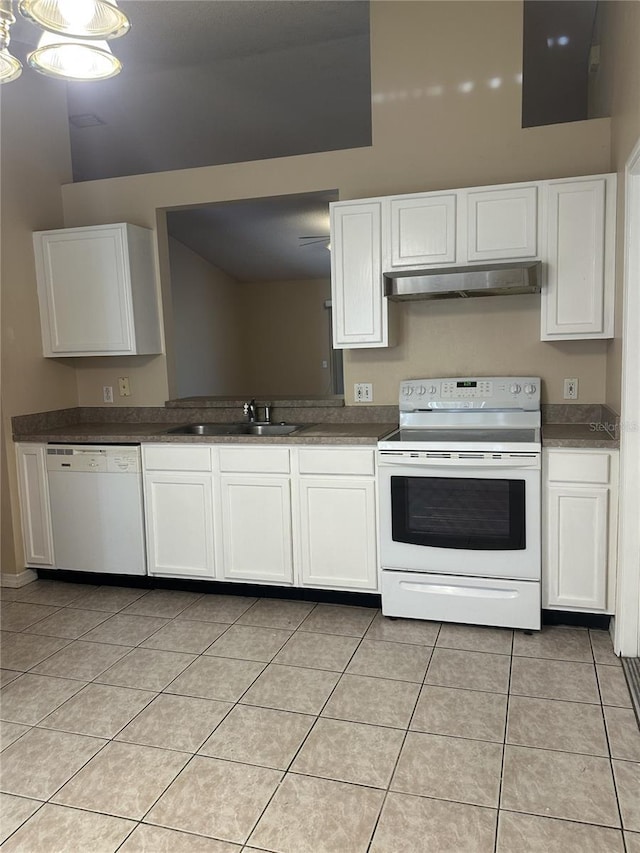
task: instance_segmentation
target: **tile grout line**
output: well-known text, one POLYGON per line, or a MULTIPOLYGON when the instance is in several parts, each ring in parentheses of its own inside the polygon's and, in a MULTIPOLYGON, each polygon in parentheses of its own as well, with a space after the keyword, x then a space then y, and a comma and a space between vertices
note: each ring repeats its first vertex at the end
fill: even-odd
POLYGON ((600 700, 600 706, 602 718, 609 755, 608 756, 609 766, 618 815, 622 840, 623 848, 626 852, 627 848, 624 829, 625 830, 617 783, 614 769, 610 738, 606 718, 602 692, 597 667, 597 663, 591 637, 589 633, 589 639, 594 662, 594 668, 598 693, 600 700))
POLYGON ((511 685, 513 666, 513 661, 516 635, 514 629, 511 640, 511 653, 510 657, 505 710, 504 727, 502 749, 502 755, 496 813, 496 821, 494 835, 494 853, 497 853, 498 847, 498 836, 501 806, 502 806, 502 792, 504 781, 504 773, 506 757, 509 717, 509 710, 511 695, 511 685))

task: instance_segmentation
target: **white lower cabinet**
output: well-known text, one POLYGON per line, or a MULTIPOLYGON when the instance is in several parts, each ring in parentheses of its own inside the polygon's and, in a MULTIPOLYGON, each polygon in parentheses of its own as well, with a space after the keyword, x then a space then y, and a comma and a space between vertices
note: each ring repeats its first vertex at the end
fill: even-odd
POLYGON ((374 591, 378 588, 374 449, 368 448, 249 446, 239 444, 175 446, 152 444, 143 446, 143 453, 149 573, 153 575, 214 579, 239 582, 374 591))
POLYGON ((551 609, 612 613, 615 604, 618 483, 618 451, 576 448, 550 448, 544 452, 544 529, 546 534, 543 552, 543 607, 551 609))
POLYGON ((375 515, 375 487, 373 479, 342 477, 301 477, 299 486, 300 506, 300 559, 301 581, 304 586, 377 590, 377 578, 375 515))
POLYGON ((54 565, 53 540, 46 463, 46 444, 18 443, 16 449, 19 495, 26 566, 43 567, 54 565))
POLYGON ((164 445, 143 446, 145 510, 148 574, 159 576, 214 579, 215 572, 213 510, 213 475, 211 471, 211 455, 209 447, 168 447, 164 445))
POLYGON ((334 447, 301 447, 297 452, 297 510, 298 558, 301 584, 305 586, 372 591, 378 590, 375 482, 375 454, 372 448, 334 447))
POLYGON ((290 481, 288 477, 252 476, 237 474, 222 474, 220 481, 220 494, 222 525, 222 574, 225 580, 268 583, 289 585, 293 583, 290 481))

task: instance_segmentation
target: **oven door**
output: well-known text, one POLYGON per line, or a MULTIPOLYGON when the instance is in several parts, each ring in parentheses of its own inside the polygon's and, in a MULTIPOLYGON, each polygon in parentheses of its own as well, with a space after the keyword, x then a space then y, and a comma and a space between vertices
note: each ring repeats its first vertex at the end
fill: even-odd
POLYGON ((523 453, 431 454, 426 452, 409 455, 379 451, 379 511, 381 567, 385 569, 466 576, 538 580, 540 576, 540 453, 523 453))

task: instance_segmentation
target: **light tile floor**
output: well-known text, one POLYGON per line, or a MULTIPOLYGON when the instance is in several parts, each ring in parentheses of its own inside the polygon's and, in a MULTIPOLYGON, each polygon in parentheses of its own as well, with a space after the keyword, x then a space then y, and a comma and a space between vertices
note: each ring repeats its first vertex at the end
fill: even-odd
POLYGON ((246 597, 103 587, 38 580, 19 590, 2 590, 1 831, 2 850, 29 853, 127 853, 269 851, 276 853, 574 853, 638 853, 640 849, 640 736, 621 667, 606 632, 554 626, 534 635, 509 630, 387 619, 374 609, 246 597))

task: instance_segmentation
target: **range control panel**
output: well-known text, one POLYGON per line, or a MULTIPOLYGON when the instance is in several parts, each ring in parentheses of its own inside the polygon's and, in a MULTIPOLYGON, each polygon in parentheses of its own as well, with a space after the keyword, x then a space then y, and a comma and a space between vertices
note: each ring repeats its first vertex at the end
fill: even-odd
POLYGON ((540 409, 540 377, 506 377, 455 377, 406 380, 401 383, 399 398, 400 410, 406 412, 434 409, 520 409, 534 411, 540 409))

